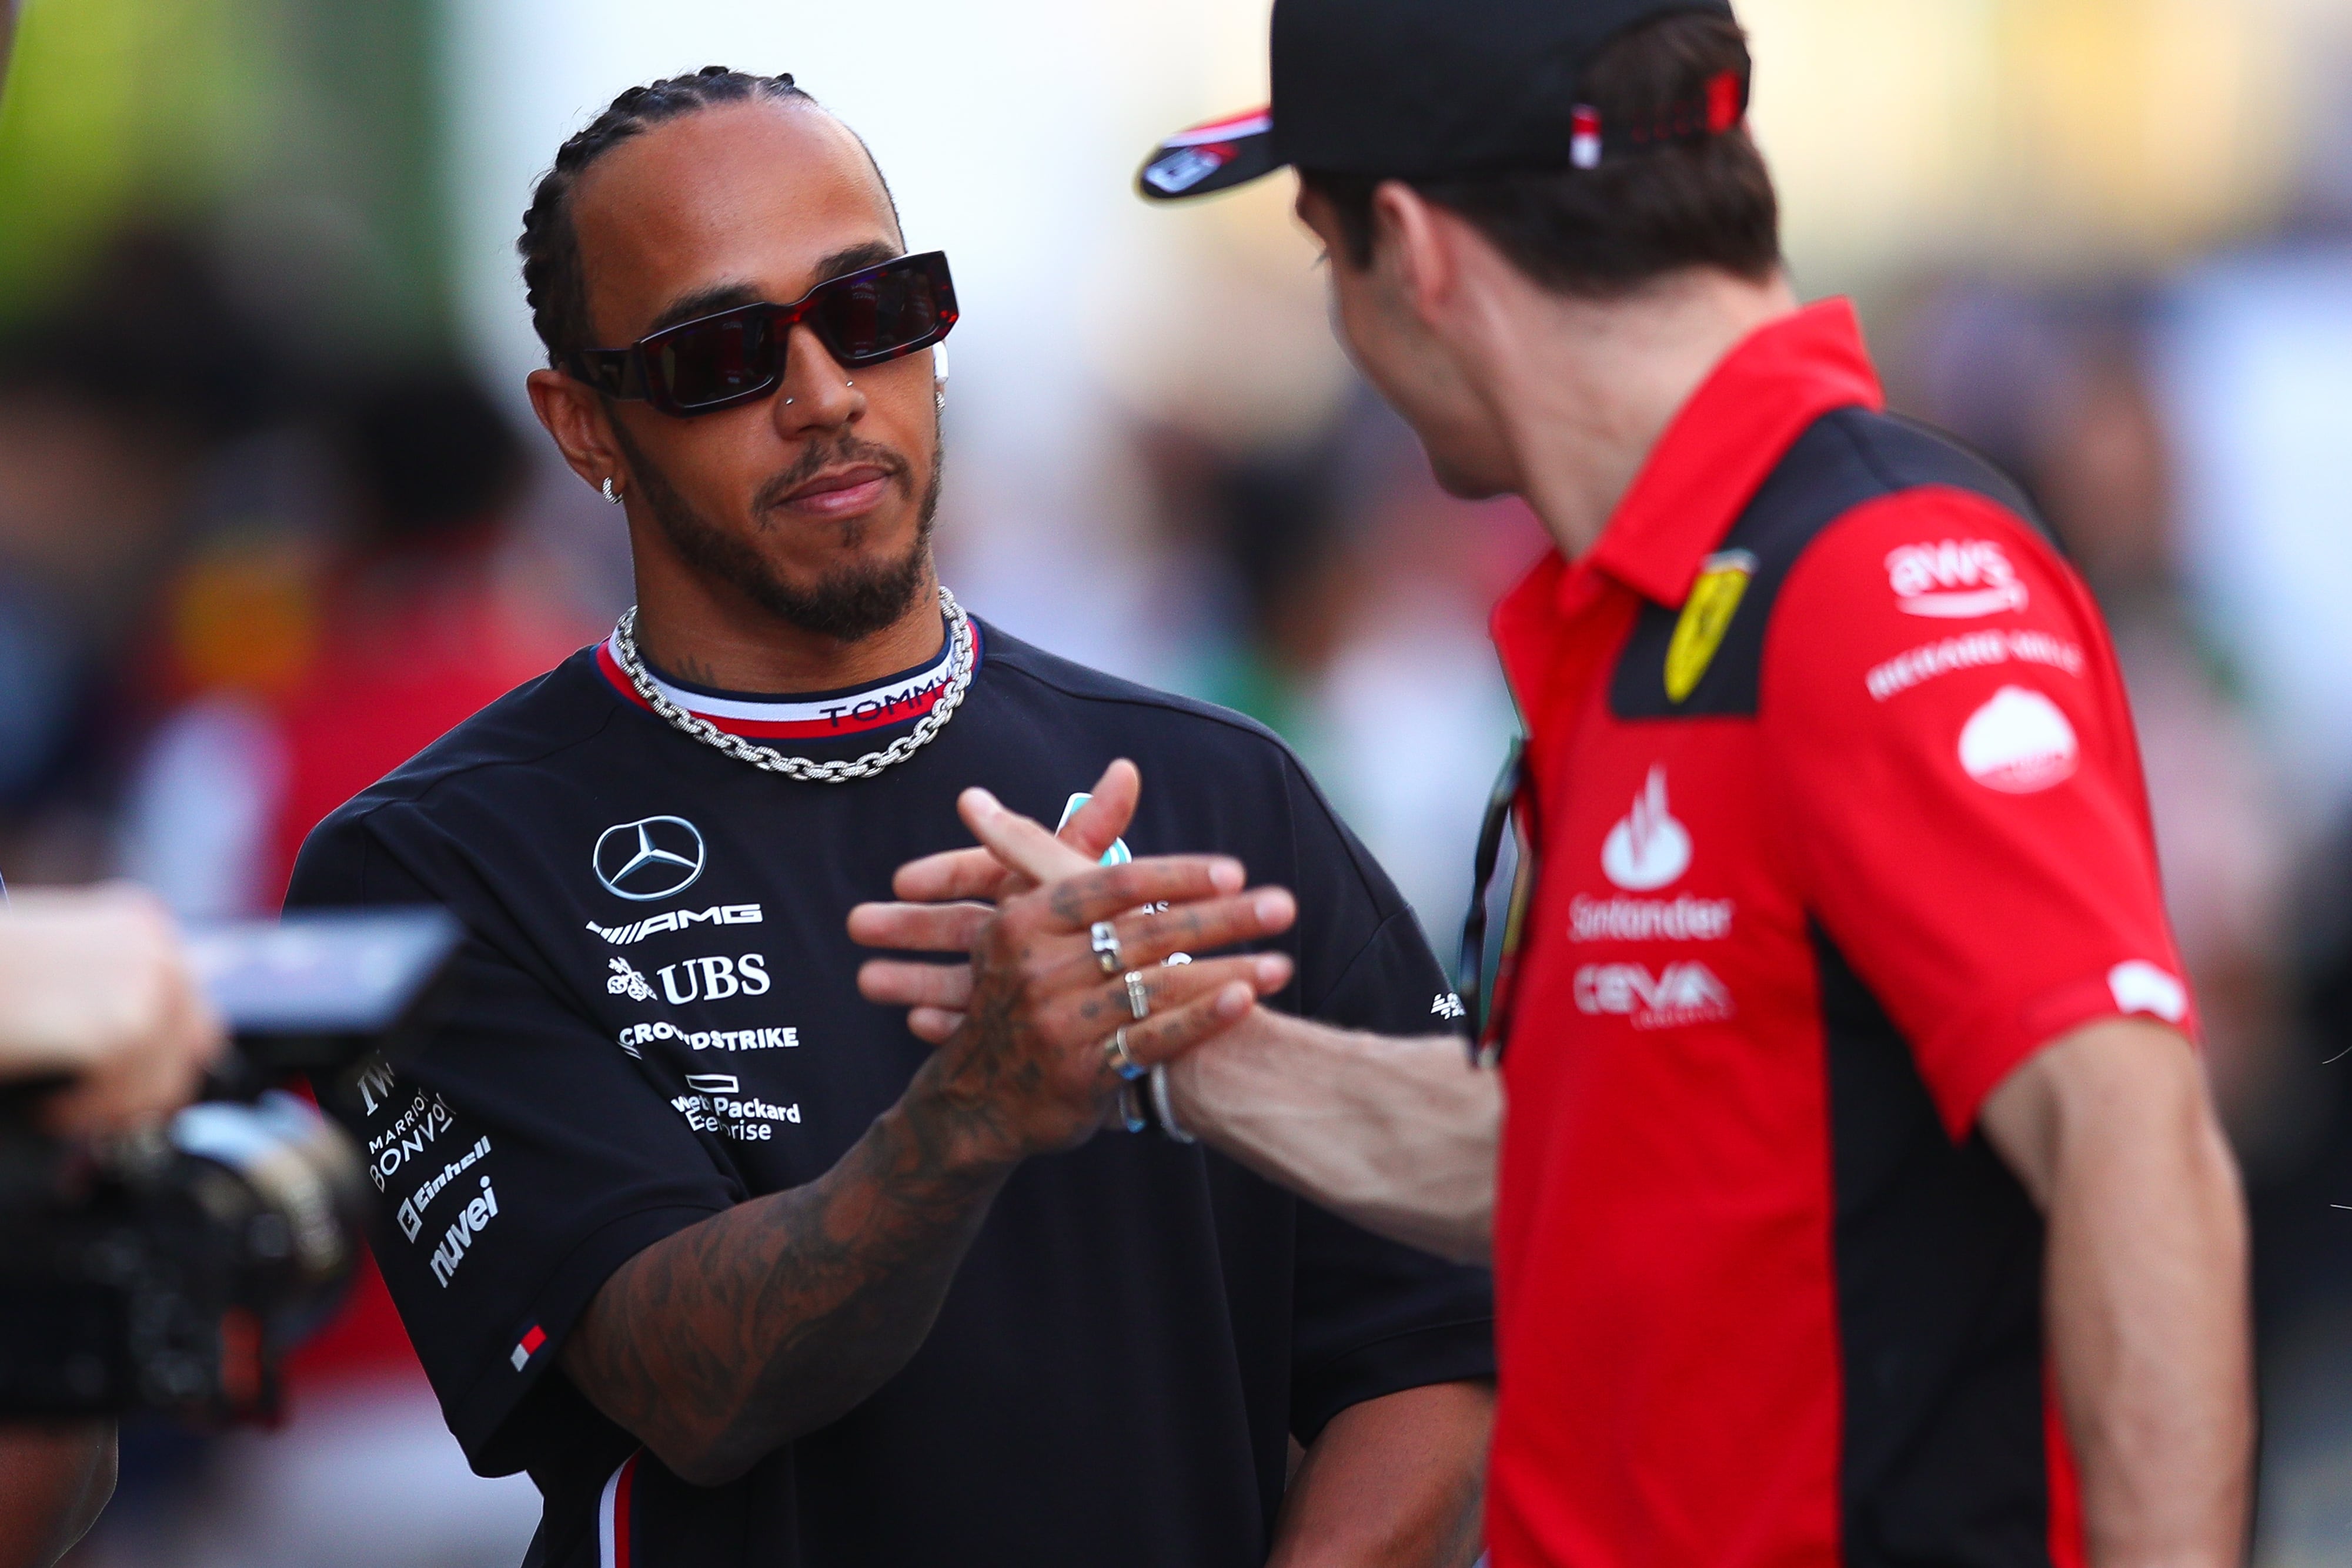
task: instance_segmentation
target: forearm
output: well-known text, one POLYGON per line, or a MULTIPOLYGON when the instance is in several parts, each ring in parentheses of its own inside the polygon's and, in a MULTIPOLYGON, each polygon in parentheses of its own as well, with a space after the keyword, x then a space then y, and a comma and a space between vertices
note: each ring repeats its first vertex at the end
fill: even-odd
POLYGON ((2047 1215, 2046 1320, 2066 1429, 2079 1467, 2085 1534, 2094 1568, 2221 1568, 2242 1562, 2249 1500, 2252 1422, 2245 1218, 2233 1163, 2217 1126, 2194 1055, 2179 1035, 2149 1024, 2126 1019, 2094 1026, 2047 1050, 1987 1100, 1984 1127, 2047 1215))
POLYGON ((110 1422, 68 1427, 29 1427, 0 1429, 0 1568, 48 1568, 89 1530, 113 1493, 116 1472, 116 1429, 110 1422))
POLYGON ((782 1444, 840 1417, 903 1366, 928 1334, 951 1279, 1013 1165, 970 1155, 961 1125, 911 1092, 819 1180, 740 1206, 657 1243, 625 1264, 602 1289, 564 1347, 563 1369, 599 1409, 641 1439, 681 1478, 705 1486, 730 1480, 782 1444))
POLYGON ((1485 1263, 1490 1254, 1496 1169, 1503 1107, 1499 1073, 1473 1067, 1457 1038, 1398 1039, 1351 1032, 1259 1009, 1242 1025, 1182 1058, 1171 1068, 1171 1093, 1180 1124, 1235 1160, 1372 1231, 1456 1260, 1485 1263))
POLYGON ((2050 1212, 2049 1312, 2061 1394, 2079 1461, 2091 1562, 2101 1568, 2220 1568, 2244 1557, 2252 1433, 2244 1221, 2231 1159, 2210 1121, 2178 1140, 2196 1152, 2192 1162, 2145 1157, 2139 1145, 2061 1170, 2050 1212))
POLYGON ((1285 1497, 1268 1568, 1465 1568, 1478 1556, 1484 1460, 1492 1418, 1493 1389, 1490 1384, 1462 1382, 1411 1389, 1351 1406, 1332 1419, 1306 1455, 1285 1497))

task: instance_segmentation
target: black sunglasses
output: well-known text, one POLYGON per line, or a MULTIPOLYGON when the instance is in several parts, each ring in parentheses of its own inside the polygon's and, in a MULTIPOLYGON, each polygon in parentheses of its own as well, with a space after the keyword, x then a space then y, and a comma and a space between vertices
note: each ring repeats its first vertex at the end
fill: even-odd
POLYGON ((664 413, 684 418, 730 409, 772 395, 782 382, 792 330, 805 325, 841 365, 853 370, 887 362, 940 343, 950 332, 960 316, 947 258, 942 251, 898 258, 828 280, 793 304, 757 303, 738 307, 655 332, 625 349, 586 350, 574 357, 576 377, 614 399, 646 401, 664 413))

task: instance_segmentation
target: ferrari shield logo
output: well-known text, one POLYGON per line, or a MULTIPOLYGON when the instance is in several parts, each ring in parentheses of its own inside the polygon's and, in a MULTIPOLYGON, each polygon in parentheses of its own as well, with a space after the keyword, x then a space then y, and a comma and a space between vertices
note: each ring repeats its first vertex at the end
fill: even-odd
POLYGON ((1714 660, 1758 566, 1753 555, 1735 549, 1717 554, 1706 559, 1670 641, 1664 666, 1664 687, 1670 701, 1679 704, 1690 695, 1714 660))

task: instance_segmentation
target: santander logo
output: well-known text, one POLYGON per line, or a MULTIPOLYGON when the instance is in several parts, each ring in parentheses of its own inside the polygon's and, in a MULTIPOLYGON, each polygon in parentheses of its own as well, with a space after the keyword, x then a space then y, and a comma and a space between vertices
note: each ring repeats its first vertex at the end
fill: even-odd
POLYGON ((1615 823, 1605 839, 1601 855, 1602 870, 1613 884, 1627 891, 1644 892, 1665 887, 1679 879, 1688 869, 1693 853, 1690 832, 1670 813, 1664 766, 1654 765, 1628 816, 1615 823))
POLYGON ((1998 542, 1976 538, 1907 545, 1890 552, 1885 561, 1900 612, 1927 618, 1969 619, 2026 608, 2030 595, 1998 542))

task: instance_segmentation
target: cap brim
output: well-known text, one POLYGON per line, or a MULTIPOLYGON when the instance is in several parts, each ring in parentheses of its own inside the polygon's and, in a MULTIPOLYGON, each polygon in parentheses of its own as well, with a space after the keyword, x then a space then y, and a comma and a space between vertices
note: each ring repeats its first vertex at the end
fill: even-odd
POLYGON ((1145 198, 1157 201, 1190 199, 1228 190, 1260 178, 1285 165, 1276 152, 1270 112, 1259 110, 1192 128, 1164 141, 1139 173, 1138 189, 1145 198))

